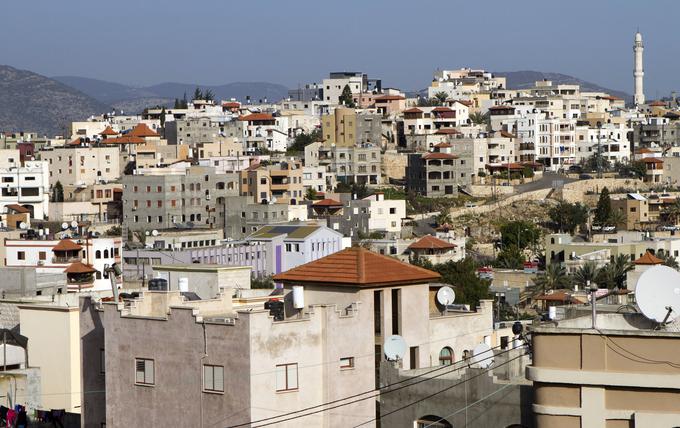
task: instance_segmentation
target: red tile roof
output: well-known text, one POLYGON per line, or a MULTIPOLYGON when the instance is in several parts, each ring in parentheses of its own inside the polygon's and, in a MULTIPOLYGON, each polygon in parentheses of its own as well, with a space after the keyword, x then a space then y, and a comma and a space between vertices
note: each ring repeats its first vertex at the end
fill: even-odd
POLYGON ((474 103, 472 101, 466 100, 454 100, 455 102, 460 103, 468 107, 472 106, 474 103))
POLYGON ((107 126, 99 135, 106 136, 114 136, 119 134, 117 132, 113 130, 111 126, 107 126))
POLYGON ((81 263, 83 262, 73 262, 66 268, 64 272, 67 273, 92 273, 96 272, 96 268, 95 270, 92 265, 81 263))
POLYGON ((384 96, 379 96, 374 98, 375 101, 390 101, 403 100, 406 98, 405 97, 398 95, 382 95, 384 96))
POLYGON ((140 123, 134 127, 130 132, 125 135, 136 137, 158 137, 159 134, 152 130, 144 123, 140 123))
POLYGON ((635 153, 639 154, 648 153, 654 153, 653 151, 647 148, 640 148, 635 151, 635 153))
POLYGON ((30 213, 30 210, 20 205, 16 204, 9 204, 5 206, 7 207, 6 208, 10 209, 16 212, 17 213, 23 214, 24 213, 30 213))
POLYGON ((438 144, 437 144, 433 147, 438 148, 451 148, 452 146, 452 145, 448 143, 443 142, 438 144))
POLYGON ((145 139, 140 137, 132 136, 124 135, 126 136, 109 138, 101 141, 102 144, 143 144, 147 141, 145 139))
POLYGON ((655 265, 662 264, 663 260, 660 259, 651 254, 648 250, 645 254, 633 262, 634 264, 639 265, 655 265))
POLYGON ((403 113, 423 113, 423 111, 418 108, 414 107, 415 108, 410 108, 403 111, 403 113))
POLYGON ((62 239, 59 243, 52 248, 53 251, 78 251, 82 250, 82 246, 70 240, 66 239, 62 239))
POLYGON ((363 288, 426 283, 441 278, 438 273, 402 262, 394 258, 375 253, 361 247, 352 247, 273 276, 274 281, 297 284, 319 284, 363 288))
POLYGON ((417 241, 408 246, 409 249, 440 249, 444 250, 447 249, 451 249, 457 247, 456 245, 440 239, 434 236, 430 235, 426 235, 417 241))
POLYGON ((222 105, 223 107, 228 108, 238 108, 242 105, 238 102, 224 102, 222 105))
POLYGON ((489 110, 499 110, 514 109, 514 107, 513 106, 505 105, 499 105, 495 106, 489 107, 489 110))
POLYGON ((327 207, 336 206, 341 206, 345 205, 341 202, 337 201, 333 199, 325 198, 327 199, 319 200, 312 205, 317 206, 329 206, 327 207))
POLYGON ((446 135, 461 134, 461 132, 454 128, 450 128, 446 127, 448 128, 442 128, 438 129, 435 133, 435 135, 446 135))
POLYGON ((666 105, 666 103, 662 101, 653 101, 648 104, 649 106, 658 107, 665 107, 666 105))
POLYGON ((659 158, 651 157, 647 157, 642 159, 641 158, 642 162, 649 163, 663 163, 663 160, 659 158))
POLYGON ((457 159, 458 157, 454 155, 446 153, 436 152, 432 152, 424 155, 423 158, 424 159, 428 160, 433 159, 457 159))
POLYGON ((269 121, 274 120, 274 118, 271 114, 265 113, 253 113, 248 115, 242 116, 239 117, 238 120, 243 121, 269 121))
POLYGON ((435 108, 431 110, 434 112, 449 112, 453 111, 451 108, 443 106, 438 106, 440 107, 435 107, 435 108))
POLYGON ((513 134, 507 131, 503 130, 501 130, 500 133, 501 136, 505 138, 515 138, 517 137, 513 134))

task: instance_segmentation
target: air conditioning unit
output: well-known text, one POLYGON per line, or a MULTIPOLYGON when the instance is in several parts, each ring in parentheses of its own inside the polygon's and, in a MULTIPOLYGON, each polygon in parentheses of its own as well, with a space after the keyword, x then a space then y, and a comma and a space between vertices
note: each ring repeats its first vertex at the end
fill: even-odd
POLYGON ((44 266, 45 262, 44 260, 39 260, 37 263, 38 266, 44 266))

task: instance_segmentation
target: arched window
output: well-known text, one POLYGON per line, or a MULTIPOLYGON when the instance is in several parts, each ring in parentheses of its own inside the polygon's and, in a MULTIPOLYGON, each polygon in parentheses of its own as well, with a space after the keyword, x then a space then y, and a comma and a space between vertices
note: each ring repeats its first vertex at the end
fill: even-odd
POLYGON ((95 253, 95 257, 96 259, 100 259, 101 257, 101 252, 100 250, 96 250, 95 253))
POLYGON ((103 257, 105 258, 109 258, 109 253, 108 249, 105 249, 103 253, 103 257))
POLYGON ((451 348, 447 346, 447 347, 442 348, 439 355, 439 364, 442 365, 449 365, 453 364, 454 356, 454 354, 452 348, 451 348))
POLYGON ((102 278, 102 275, 100 271, 97 271, 96 274, 96 279, 98 280, 102 278))

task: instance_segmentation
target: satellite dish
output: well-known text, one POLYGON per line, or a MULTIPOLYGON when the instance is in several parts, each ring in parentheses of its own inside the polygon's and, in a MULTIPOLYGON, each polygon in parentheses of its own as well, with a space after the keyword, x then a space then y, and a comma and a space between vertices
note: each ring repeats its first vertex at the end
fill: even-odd
POLYGON ((494 362, 494 354, 489 345, 485 343, 481 343, 473 349, 472 364, 480 368, 485 369, 491 366, 494 362))
POLYGON ((147 231, 145 231, 145 235, 148 236, 150 235, 150 233, 147 229, 147 231))
POLYGON ((63 222, 61 226, 62 228, 62 230, 64 230, 68 229, 69 225, 67 222, 63 222))
POLYGON ((70 224, 72 228, 77 228, 78 226, 78 222, 74 220, 75 221, 70 222, 72 223, 70 224))
POLYGON ((670 322, 679 317, 680 313, 680 272, 666 266, 660 265, 651 268, 643 272, 637 283, 635 291, 635 297, 641 312, 649 319, 659 323, 670 322))
POLYGON ((451 287, 447 286, 443 286, 437 291, 436 296, 437 302, 445 307, 454 303, 455 299, 455 291, 451 287))
POLYGON ((20 229, 24 230, 27 229, 28 225, 24 222, 21 222, 19 226, 20 228, 20 229))
POLYGON ((155 230, 155 229, 151 232, 152 236, 154 236, 155 237, 159 235, 159 234, 158 230, 155 230))
POLYGON ((401 336, 397 335, 392 335, 387 337, 384 343, 384 353, 388 361, 396 361, 402 359, 405 354, 406 350, 406 344, 404 340, 401 336))

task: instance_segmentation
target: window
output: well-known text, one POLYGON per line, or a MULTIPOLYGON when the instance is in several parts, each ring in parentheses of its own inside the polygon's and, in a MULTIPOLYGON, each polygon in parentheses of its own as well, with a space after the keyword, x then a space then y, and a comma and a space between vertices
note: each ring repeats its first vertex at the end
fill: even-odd
POLYGON ((135 378, 135 384, 142 385, 155 385, 154 360, 149 359, 135 358, 135 367, 136 371, 135 378))
POLYGON ((340 367, 341 369, 345 369, 354 368, 354 357, 344 357, 340 359, 340 367))
POLYGON ((46 260, 46 252, 44 251, 40 251, 39 254, 39 260, 43 261, 46 260))
POLYGON ((25 252, 23 251, 18 251, 17 254, 17 259, 20 260, 25 260, 25 252))
POLYGON ((276 391, 293 391, 298 389, 298 363, 290 363, 288 364, 282 364, 276 366, 276 391))
POLYGON ((100 348, 100 373, 103 374, 105 373, 105 350, 102 348, 100 348))
POLYGON ((453 352, 451 348, 449 347, 445 347, 441 349, 439 356, 439 364, 442 365, 451 365, 453 362, 453 352))
POLYGON ((203 387, 204 391, 211 392, 224 392, 224 366, 207 365, 203 365, 203 387))

